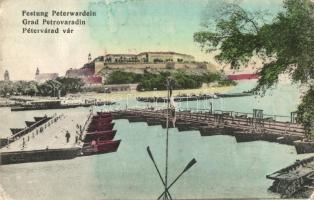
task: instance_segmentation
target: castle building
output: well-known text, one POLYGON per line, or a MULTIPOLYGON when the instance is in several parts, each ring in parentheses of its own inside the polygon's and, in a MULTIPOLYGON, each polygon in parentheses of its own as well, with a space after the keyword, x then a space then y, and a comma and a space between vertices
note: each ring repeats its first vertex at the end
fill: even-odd
POLYGON ((194 57, 190 55, 173 52, 143 52, 139 54, 138 53, 137 57, 139 61, 151 63, 166 62, 177 62, 179 63, 184 62, 188 63, 194 61, 194 57))
POLYGON ((92 86, 97 85, 101 85, 103 81, 102 77, 97 75, 95 75, 95 69, 94 64, 91 60, 91 55, 89 52, 88 57, 88 63, 85 64, 82 68, 78 69, 72 69, 72 68, 66 71, 65 77, 72 78, 80 78, 84 83, 86 85, 92 86))
POLYGON ((104 69, 124 70, 132 72, 141 73, 144 69, 160 70, 167 69, 198 68, 200 65, 194 62, 194 57, 190 55, 186 54, 179 53, 173 52, 143 52, 138 54, 107 54, 96 58, 91 60, 91 54, 88 55, 88 62, 82 68, 76 69, 69 69, 66 73, 66 77, 73 77, 80 78, 87 84, 102 84, 103 80, 101 76, 97 74, 104 69))
POLYGON ((54 80, 58 78, 58 73, 40 73, 39 68, 36 69, 35 77, 35 81, 40 82, 38 83, 43 83, 50 80, 54 80))
POLYGON ((168 62, 189 63, 194 61, 194 57, 190 55, 180 53, 172 52, 141 52, 143 53, 135 54, 106 54, 105 56, 101 56, 97 58, 94 60, 95 62, 114 63, 120 63, 118 64, 125 63, 163 63, 168 62))
POLYGON ((8 70, 5 70, 4 77, 4 81, 10 81, 9 74, 8 70))

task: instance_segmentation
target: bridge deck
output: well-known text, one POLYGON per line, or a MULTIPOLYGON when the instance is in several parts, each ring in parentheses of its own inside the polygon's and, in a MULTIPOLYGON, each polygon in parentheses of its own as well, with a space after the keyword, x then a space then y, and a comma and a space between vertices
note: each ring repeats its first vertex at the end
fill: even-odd
POLYGON ((0 149, 0 152, 24 151, 48 149, 71 148, 79 145, 75 143, 75 137, 79 130, 77 125, 81 125, 83 127, 86 120, 88 116, 84 117, 76 114, 69 113, 67 114, 63 114, 58 116, 54 116, 54 117, 44 124, 40 126, 6 146, 0 149), (66 142, 66 138, 65 136, 67 130, 70 134, 70 139, 68 143, 66 142))
MULTIPOLYGON (((234 116, 230 116, 223 114, 197 113, 187 112, 176 112, 176 121, 181 121, 192 124, 195 123, 203 125, 214 126, 220 126, 237 129, 246 130, 258 130, 262 132, 270 132, 279 134, 283 135, 287 135, 304 136, 304 130, 302 125, 294 123, 286 122, 282 122, 273 120, 263 119, 257 119, 249 117, 234 116)), ((127 116, 138 116, 155 119, 162 120, 166 120, 167 116, 166 110, 159 110, 135 109, 130 109, 128 110, 120 110, 115 112, 116 115, 127 116)))

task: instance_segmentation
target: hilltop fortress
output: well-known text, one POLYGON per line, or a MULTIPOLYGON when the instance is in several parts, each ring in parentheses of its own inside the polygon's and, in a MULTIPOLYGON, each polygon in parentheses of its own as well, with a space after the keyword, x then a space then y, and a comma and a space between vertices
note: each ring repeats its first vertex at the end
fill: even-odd
POLYGON ((79 69, 69 69, 66 73, 66 77, 81 77, 88 84, 93 84, 93 81, 97 79, 97 82, 99 82, 99 77, 103 77, 101 79, 102 83, 112 71, 122 70, 123 71, 137 73, 142 73, 146 72, 157 73, 161 71, 166 71, 181 70, 196 74, 205 73, 209 70, 211 71, 215 71, 215 67, 205 62, 196 62, 194 57, 190 55, 186 54, 179 53, 173 52, 144 52, 137 54, 107 54, 103 56, 100 56, 92 60, 89 54, 89 62, 79 69))

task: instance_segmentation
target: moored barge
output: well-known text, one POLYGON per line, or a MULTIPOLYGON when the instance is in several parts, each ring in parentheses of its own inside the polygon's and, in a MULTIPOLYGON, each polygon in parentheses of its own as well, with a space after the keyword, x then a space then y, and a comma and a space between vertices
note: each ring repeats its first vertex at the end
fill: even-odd
POLYGON ((37 110, 57 109, 63 109, 81 107, 100 106, 106 105, 110 105, 115 104, 115 102, 103 101, 90 101, 86 100, 81 102, 75 102, 60 100, 43 100, 39 101, 29 101, 25 103, 20 106, 11 107, 11 111, 18 111, 37 110))

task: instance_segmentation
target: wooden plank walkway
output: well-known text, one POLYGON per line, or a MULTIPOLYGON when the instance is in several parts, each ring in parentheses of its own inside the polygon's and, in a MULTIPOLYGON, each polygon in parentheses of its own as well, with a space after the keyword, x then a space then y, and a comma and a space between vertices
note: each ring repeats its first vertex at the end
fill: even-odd
MULTIPOLYGON (((178 111, 176 114, 176 122, 184 122, 188 124, 200 124, 200 126, 204 126, 220 128, 230 128, 236 130, 241 130, 245 132, 256 133, 265 133, 269 132, 280 135, 284 136, 288 135, 293 136, 304 137, 304 130, 302 125, 294 123, 286 122, 282 122, 273 120, 263 119, 259 119, 251 117, 231 116, 224 114, 215 114, 200 112, 193 112, 178 111)), ((119 110, 112 113, 115 118, 122 118, 126 119, 134 117, 143 118, 138 121, 147 121, 144 119, 148 118, 151 120, 158 120, 165 121, 167 118, 167 111, 165 110, 134 109, 130 109, 126 110, 119 110)), ((170 117, 170 113, 169 111, 169 119, 170 117)))

